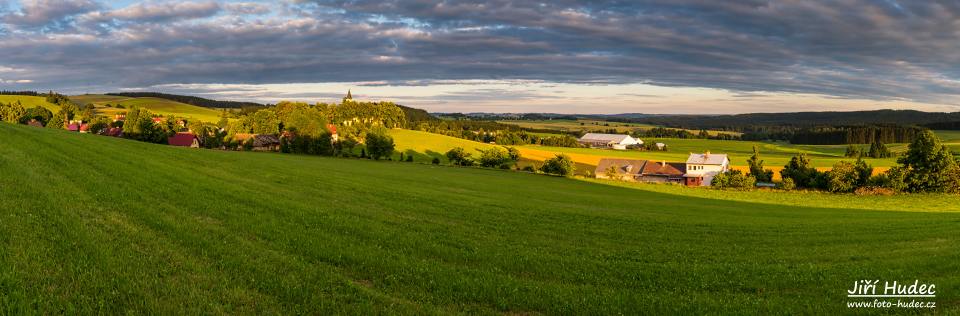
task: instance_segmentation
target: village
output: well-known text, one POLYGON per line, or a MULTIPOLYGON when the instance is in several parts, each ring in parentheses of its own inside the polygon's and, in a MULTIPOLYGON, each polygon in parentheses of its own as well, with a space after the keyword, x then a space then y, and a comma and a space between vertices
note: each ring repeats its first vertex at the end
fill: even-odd
MULTIPOLYGON (((691 153, 685 162, 675 162, 627 159, 605 158, 601 159, 593 173, 596 178, 601 179, 655 183, 669 183, 682 184, 688 186, 710 186, 714 177, 729 170, 730 160, 726 154, 713 154, 709 152, 703 153, 691 153)), ((617 150, 626 150, 645 144, 642 140, 634 138, 628 135, 614 134, 588 133, 577 140, 583 147, 617 150)), ((663 149, 667 147, 665 143, 655 143, 656 148, 663 149)))

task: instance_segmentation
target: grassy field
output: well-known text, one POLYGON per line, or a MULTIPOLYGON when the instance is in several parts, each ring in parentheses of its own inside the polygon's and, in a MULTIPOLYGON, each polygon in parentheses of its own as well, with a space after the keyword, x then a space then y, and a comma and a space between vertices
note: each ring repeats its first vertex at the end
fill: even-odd
POLYGON ((172 116, 196 119, 213 123, 219 121, 221 112, 219 110, 201 107, 160 98, 133 98, 117 96, 101 95, 80 95, 78 96, 70 96, 71 100, 81 105, 91 104, 95 105, 99 114, 104 115, 111 116, 118 112, 124 112, 128 109, 133 106, 149 109, 151 112, 167 116, 172 116), (118 105, 122 105, 127 109, 119 109, 114 106, 118 105), (105 104, 110 104, 114 107, 106 107, 105 104))
MULTIPOLYGON (((665 152, 657 151, 628 151, 597 149, 536 146, 516 146, 521 152, 522 156, 529 160, 527 164, 551 158, 557 153, 565 153, 578 163, 578 173, 582 174, 586 171, 592 172, 601 158, 623 158, 657 160, 677 162, 684 162, 690 152, 703 152, 708 150, 714 153, 725 153, 729 155, 732 165, 739 169, 746 170, 746 161, 752 154, 752 146, 759 146, 766 167, 775 171, 775 178, 779 178, 779 171, 796 154, 802 152, 807 154, 815 167, 826 170, 839 161, 854 161, 843 156, 846 146, 840 145, 792 145, 785 143, 691 139, 646 139, 647 142, 665 142, 671 150, 665 152)), ((392 130, 391 134, 394 138, 398 149, 414 155, 420 160, 439 156, 442 161, 446 161, 442 154, 453 147, 462 147, 471 151, 475 148, 488 148, 494 145, 475 142, 458 138, 418 131, 402 130, 392 130)), ((867 158, 867 162, 875 167, 875 172, 880 172, 896 164, 896 158, 876 159, 867 158)), ((906 150, 906 144, 890 144, 889 148, 896 152, 906 150)))
POLYGON ((45 97, 32 96, 14 95, 0 95, 0 103, 14 103, 19 101, 24 108, 33 108, 39 106, 45 107, 55 113, 61 109, 58 105, 47 102, 45 97))
MULTIPOLYGON (((582 120, 511 120, 499 121, 499 123, 516 125, 524 128, 541 129, 546 129, 570 132, 576 132, 603 129, 601 130, 615 129, 619 132, 626 133, 639 129, 646 130, 656 127, 655 125, 632 123, 614 122, 580 119, 582 120)), ((737 132, 715 131, 708 131, 709 135, 726 134, 737 135, 742 134, 737 132)), ((687 130, 694 133, 699 133, 699 130, 687 130)))
POLYGON ((960 213, 907 212, 825 208, 714 199, 523 173, 402 163, 177 148, 63 131, 0 124, 0 260, 0 308, 4 313, 81 314, 222 314, 439 313, 518 314, 847 314, 845 291, 853 281, 868 278, 936 283, 939 314, 960 312, 960 234, 960 213))

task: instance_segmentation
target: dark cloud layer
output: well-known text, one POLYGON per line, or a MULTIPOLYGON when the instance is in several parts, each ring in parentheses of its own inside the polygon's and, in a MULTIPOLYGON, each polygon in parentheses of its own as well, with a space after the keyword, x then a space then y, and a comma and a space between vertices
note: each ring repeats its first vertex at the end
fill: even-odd
POLYGON ((688 0, 604 1, 562 0, 542 2, 522 1, 398 1, 184 2, 149 2, 113 9, 92 0, 30 0, 3 14, 0 32, 0 65, 31 70, 24 78, 41 88, 104 89, 179 83, 262 83, 387 81, 398 84, 435 80, 514 79, 593 83, 648 83, 667 86, 720 88, 746 92, 761 91, 812 93, 842 97, 952 103, 960 92, 960 4, 950 1, 704 1, 688 0))

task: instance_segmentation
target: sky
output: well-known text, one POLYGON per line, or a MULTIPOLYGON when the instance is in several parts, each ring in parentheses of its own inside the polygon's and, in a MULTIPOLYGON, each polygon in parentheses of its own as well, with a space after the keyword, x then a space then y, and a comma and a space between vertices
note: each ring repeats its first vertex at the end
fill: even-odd
POLYGON ((358 0, 196 1, 0 0, 0 90, 52 90, 71 94, 128 91, 151 91, 196 95, 216 99, 271 103, 283 100, 334 102, 351 89, 356 100, 387 100, 436 112, 665 113, 696 114, 893 109, 960 112, 960 1, 837 0, 833 1, 592 0, 510 1, 430 1, 358 0))

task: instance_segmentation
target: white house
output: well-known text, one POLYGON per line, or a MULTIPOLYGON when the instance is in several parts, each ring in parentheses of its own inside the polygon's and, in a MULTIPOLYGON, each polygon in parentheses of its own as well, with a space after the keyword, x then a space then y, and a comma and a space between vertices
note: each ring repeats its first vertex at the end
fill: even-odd
POLYGON ((588 133, 578 140, 579 143, 592 148, 610 148, 623 150, 632 145, 642 145, 643 141, 632 137, 628 135, 614 134, 588 133))
POLYGON ((702 154, 691 153, 686 162, 686 170, 684 176, 687 186, 710 186, 714 176, 720 173, 728 171, 729 167, 729 160, 727 154, 711 154, 709 151, 702 154))

